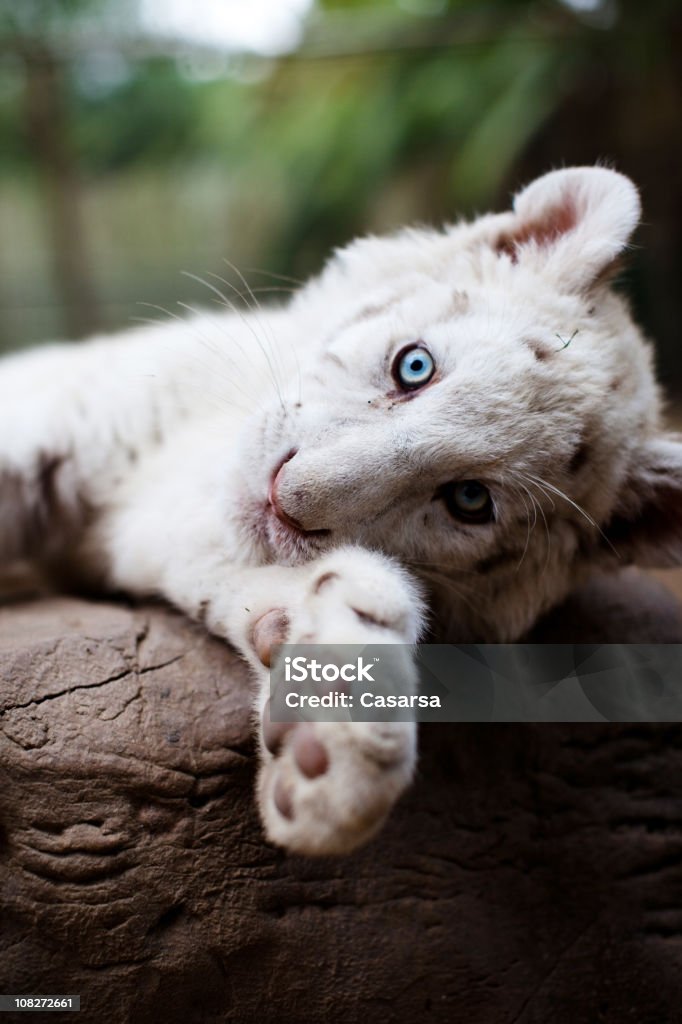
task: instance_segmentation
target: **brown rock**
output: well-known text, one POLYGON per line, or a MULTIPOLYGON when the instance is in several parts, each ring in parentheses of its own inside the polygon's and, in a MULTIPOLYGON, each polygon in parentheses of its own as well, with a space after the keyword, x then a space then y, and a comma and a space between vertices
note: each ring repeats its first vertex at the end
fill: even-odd
MULTIPOLYGON (((376 840, 352 857, 314 861, 290 857, 264 843, 252 796, 255 767, 248 676, 229 649, 167 609, 52 599, 0 609, 0 828, 0 992, 30 994, 81 993, 81 1023, 91 1022, 240 1022, 461 1022, 487 1024, 669 1022, 682 1019, 682 730, 676 725, 457 725, 424 727, 419 778, 376 840)), ((593 591, 580 607, 592 622, 601 603, 593 591)))

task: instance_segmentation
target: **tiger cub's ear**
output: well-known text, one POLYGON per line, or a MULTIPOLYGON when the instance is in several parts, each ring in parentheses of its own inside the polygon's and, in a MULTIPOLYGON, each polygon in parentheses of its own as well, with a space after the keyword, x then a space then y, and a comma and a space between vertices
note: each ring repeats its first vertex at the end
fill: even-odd
POLYGON ((497 240, 497 250, 521 265, 527 265, 554 277, 561 288, 568 291, 580 291, 607 274, 609 267, 623 251, 639 220, 641 208, 637 190, 628 178, 616 172, 600 167, 581 167, 552 172, 537 179, 517 195, 513 205, 514 221, 497 240))

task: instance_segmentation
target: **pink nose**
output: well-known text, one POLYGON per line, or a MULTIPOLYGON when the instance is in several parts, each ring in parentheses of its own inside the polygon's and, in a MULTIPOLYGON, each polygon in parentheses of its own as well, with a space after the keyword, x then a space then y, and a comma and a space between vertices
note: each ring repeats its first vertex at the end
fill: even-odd
POLYGON ((288 515, 281 505, 279 500, 278 489, 281 482, 283 472, 285 465, 293 459, 296 454, 296 449, 290 451, 277 468, 273 474, 269 487, 268 498, 269 503, 279 520, 288 526, 302 532, 306 532, 300 524, 292 517, 288 515))

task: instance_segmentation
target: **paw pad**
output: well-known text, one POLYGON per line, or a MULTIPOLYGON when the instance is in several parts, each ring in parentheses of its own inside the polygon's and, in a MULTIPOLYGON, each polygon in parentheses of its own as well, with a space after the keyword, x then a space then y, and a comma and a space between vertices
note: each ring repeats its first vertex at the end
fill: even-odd
POLYGON ((251 639, 252 644, 261 663, 266 667, 270 668, 272 647, 286 642, 289 625, 288 617, 282 609, 272 609, 260 617, 253 625, 251 639))
POLYGON ((325 746, 316 739, 313 725, 305 724, 298 727, 294 735, 292 742, 294 757, 298 768, 307 778, 312 779, 325 774, 329 766, 329 759, 325 746))
POLYGON ((295 723, 289 722, 272 722, 270 712, 270 700, 268 700, 263 711, 262 720, 262 734, 265 747, 274 755, 278 753, 281 747, 285 735, 293 728, 295 723))
POLYGON ((286 783, 285 779, 279 778, 275 785, 273 796, 275 806, 281 815, 290 821, 293 817, 293 804, 291 791, 292 787, 286 783))

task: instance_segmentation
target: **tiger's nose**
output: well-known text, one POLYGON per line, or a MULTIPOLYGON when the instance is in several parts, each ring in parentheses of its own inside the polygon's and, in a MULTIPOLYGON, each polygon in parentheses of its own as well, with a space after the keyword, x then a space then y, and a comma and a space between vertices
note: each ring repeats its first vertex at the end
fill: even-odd
POLYGON ((275 469, 272 475, 269 487, 268 496, 268 500, 271 507, 280 521, 290 527, 304 533, 306 532, 298 521, 287 514, 281 504, 278 491, 281 483, 284 467, 295 457, 297 449, 292 449, 284 458, 275 469))
POLYGON ((297 449, 292 449, 277 466, 272 476, 268 494, 268 501, 277 518, 284 524, 302 534, 309 536, 319 536, 328 535, 331 531, 327 529, 307 529, 283 507, 279 492, 286 465, 297 455, 297 449))

